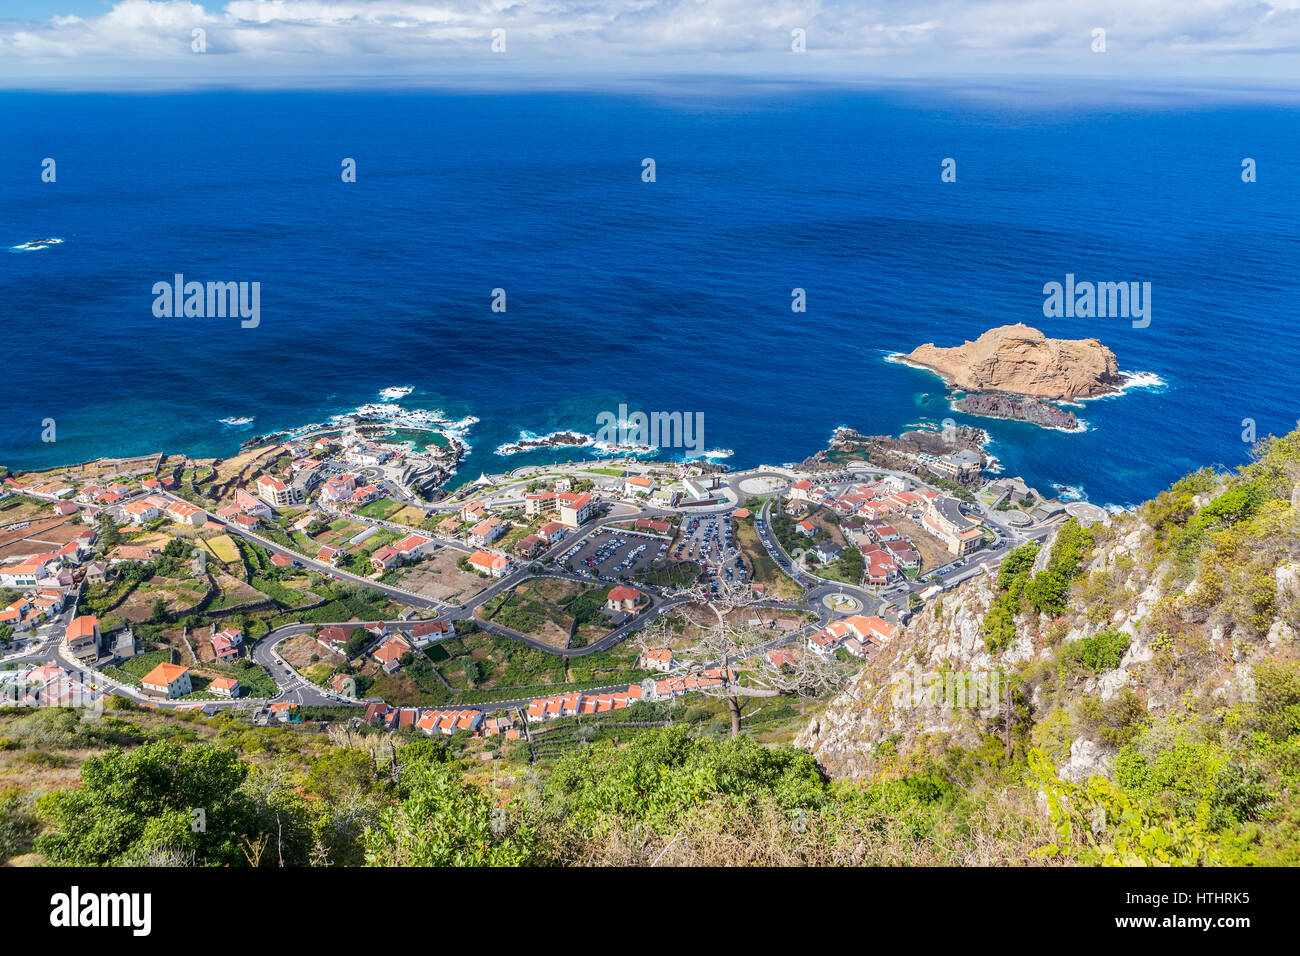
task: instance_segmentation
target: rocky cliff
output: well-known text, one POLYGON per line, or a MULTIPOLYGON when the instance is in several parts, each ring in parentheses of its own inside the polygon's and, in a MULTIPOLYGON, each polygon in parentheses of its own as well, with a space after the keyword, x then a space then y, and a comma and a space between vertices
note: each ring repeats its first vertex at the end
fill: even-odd
POLYGON ((993 328, 974 340, 955 347, 939 347, 932 343, 922 345, 904 357, 907 362, 930 369, 942 376, 949 385, 971 392, 1004 392, 1050 400, 1086 398, 1114 392, 1122 382, 1114 354, 1097 339, 1070 340, 1049 338, 1037 329, 1021 324, 993 328))
POLYGON ((1084 530, 1070 523, 1035 554, 1031 546, 1004 564, 927 603, 797 738, 833 777, 872 777, 898 755, 948 747, 1014 746, 1043 753, 1064 782, 1112 774, 1116 758, 1127 748, 1152 760, 1180 734, 1213 739, 1230 715, 1252 706, 1258 677, 1300 658, 1300 437, 1293 433, 1240 477, 1197 472, 1139 509, 1084 530))

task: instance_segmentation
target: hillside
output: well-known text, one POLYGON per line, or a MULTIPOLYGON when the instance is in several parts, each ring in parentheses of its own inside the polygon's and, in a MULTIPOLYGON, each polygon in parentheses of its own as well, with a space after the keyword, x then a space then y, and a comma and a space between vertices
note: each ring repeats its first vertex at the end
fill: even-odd
POLYGON ((329 733, 250 727, 231 718, 138 710, 120 698, 102 715, 65 710, 0 709, 0 861, 12 864, 386 865, 780 865, 1183 864, 1300 862, 1300 662, 1300 436, 1299 432, 1264 444, 1255 461, 1232 476, 1200 470, 1133 512, 1084 529, 1071 520, 1045 545, 1014 550, 1000 568, 927 604, 787 746, 760 742, 754 731, 733 740, 702 705, 626 713, 617 724, 574 724, 555 756, 532 764, 524 747, 332 727, 329 733), (191 828, 195 807, 204 809, 204 830, 191 828))
POLYGON ((1300 855, 1295 829, 1300 709, 1297 628, 1300 618, 1300 436, 1295 433, 1262 447, 1256 461, 1231 477, 1204 470, 1185 478, 1141 508, 1087 529, 1067 523, 1041 551, 1031 545, 1011 553, 997 574, 976 578, 925 607, 797 739, 834 776, 873 779, 893 773, 907 760, 952 750, 1009 753, 1053 804, 1054 823, 1072 826, 1071 846, 1085 860, 1151 859, 1151 850, 1132 848, 1096 810, 1138 809, 1150 825, 1169 835, 1171 860, 1294 863, 1300 855))

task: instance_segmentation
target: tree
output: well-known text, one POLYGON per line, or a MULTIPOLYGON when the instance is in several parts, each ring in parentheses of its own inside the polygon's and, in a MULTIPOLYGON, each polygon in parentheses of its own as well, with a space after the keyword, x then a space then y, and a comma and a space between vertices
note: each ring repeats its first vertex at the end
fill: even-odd
POLYGON ((366 862, 379 866, 510 866, 527 864, 532 857, 533 830, 513 823, 507 810, 495 807, 481 787, 464 782, 455 766, 418 761, 401 783, 405 795, 398 805, 384 810, 377 824, 365 832, 366 862))
MULTIPOLYGON (((715 594, 701 583, 685 592, 704 613, 705 619, 696 642, 681 654, 692 672, 723 668, 724 682, 721 687, 707 688, 703 692, 726 700, 730 714, 732 737, 740 735, 744 707, 751 699, 784 696, 818 697, 836 688, 843 682, 844 670, 835 662, 814 654, 804 654, 794 661, 781 666, 773 664, 764 653, 764 646, 772 641, 772 635, 742 622, 750 618, 747 609, 759 604, 747 583, 719 581, 719 589, 715 594), (748 683, 742 683, 730 666, 743 660, 748 666, 748 683)), ((636 643, 644 649, 665 645, 672 639, 671 626, 662 617, 642 632, 636 643)))
POLYGON ((238 849, 240 838, 254 834, 254 805, 241 787, 248 775, 248 768, 230 748, 160 742, 145 744, 127 753, 116 749, 89 758, 81 767, 81 788, 52 792, 39 800, 36 808, 52 822, 52 830, 38 837, 35 846, 51 864, 79 866, 124 865, 163 848, 192 855, 199 864, 237 865, 246 861, 238 849))
POLYGON ((20 788, 13 786, 0 789, 0 865, 19 851, 35 828, 37 822, 32 819, 20 788))
POLYGON ((107 513, 101 513, 98 521, 100 541, 103 551, 107 553, 121 544, 121 535, 117 526, 107 513))

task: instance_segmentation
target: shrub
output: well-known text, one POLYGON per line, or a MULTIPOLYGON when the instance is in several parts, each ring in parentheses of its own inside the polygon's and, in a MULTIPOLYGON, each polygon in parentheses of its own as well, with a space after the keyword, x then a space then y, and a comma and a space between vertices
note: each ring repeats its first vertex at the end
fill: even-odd
POLYGON ((1095 675, 1118 667, 1131 643, 1128 635, 1115 629, 1107 629, 1095 635, 1070 641, 1062 647, 1059 659, 1062 675, 1072 677, 1084 673, 1095 675))

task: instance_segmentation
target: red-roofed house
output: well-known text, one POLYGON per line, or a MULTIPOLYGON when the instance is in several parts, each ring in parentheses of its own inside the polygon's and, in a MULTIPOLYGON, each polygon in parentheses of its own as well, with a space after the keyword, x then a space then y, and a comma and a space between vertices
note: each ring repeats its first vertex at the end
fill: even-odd
POLYGON ((471 567, 480 572, 496 578, 504 577, 510 570, 510 560, 504 555, 480 549, 476 551, 469 557, 468 562, 471 567))
POLYGON ((413 533, 391 545, 407 561, 415 560, 427 553, 434 545, 432 539, 413 533))
POLYGON ((28 557, 20 561, 0 566, 0 586, 20 588, 39 586, 43 582, 54 576, 62 562, 52 554, 43 554, 28 557))
POLYGON ((347 500, 347 504, 351 507, 355 507, 364 505, 383 497, 383 493, 381 489, 373 485, 364 485, 355 489, 352 494, 347 500))
POLYGON ((416 622, 410 632, 412 642, 418 647, 423 647, 432 641, 455 636, 455 630, 454 623, 449 620, 443 621, 442 620, 416 622))
POLYGON ((644 476, 634 476, 626 479, 625 484, 624 493, 625 497, 631 498, 639 496, 644 496, 652 494, 656 485, 652 478, 644 476))
POLYGON ((509 526, 494 516, 486 518, 474 525, 470 532, 469 539, 471 543, 480 546, 485 546, 504 534, 509 526))
POLYGON ((531 517, 540 514, 545 514, 554 511, 556 502, 556 492, 540 493, 526 494, 524 499, 526 515, 531 517))
POLYGON ((565 492, 557 494, 557 501, 561 523, 570 528, 577 528, 594 514, 595 502, 591 494, 565 492))
POLYGON ((149 499, 145 498, 129 502, 122 507, 122 512, 130 523, 136 525, 142 525, 158 517, 161 512, 149 499))
POLYGON ((238 511, 259 517, 269 517, 272 513, 270 508, 265 503, 243 489, 237 489, 235 496, 235 506, 238 511))
POLYGON ((221 696, 232 698, 238 697, 241 688, 237 679, 229 677, 218 677, 209 683, 207 690, 212 693, 221 696))
POLYGON ((334 475, 326 481, 320 494, 323 500, 345 500, 351 496, 355 489, 358 475, 350 473, 334 475))
POLYGON ((654 670, 666 673, 671 671, 673 662, 673 653, 670 648, 665 647, 661 648, 653 648, 643 651, 640 662, 641 666, 646 669, 654 670))
POLYGON ((192 687, 188 669, 171 663, 160 663, 141 680, 145 693, 170 699, 184 696, 192 692, 192 687))
POLYGON ((537 534, 529 534, 520 540, 517 545, 517 549, 522 556, 527 558, 531 558, 542 552, 547 547, 547 542, 537 534))
POLYGON ((843 623, 861 640, 882 646, 892 638, 895 628, 887 622, 878 617, 868 617, 860 615, 854 615, 845 619, 843 623))
POLYGON ((618 585, 610 589, 607 598, 606 609, 612 611, 630 611, 635 609, 641 598, 641 593, 634 588, 618 585))
POLYGON ((187 502, 176 501, 168 504, 164 511, 167 517, 176 523, 197 527, 207 522, 208 516, 206 511, 187 502))
POLYGON ((258 478, 256 485, 258 494, 268 505, 281 507, 302 502, 301 490, 293 485, 288 485, 280 478, 270 475, 263 475, 258 478))
POLYGON ((346 646, 352 635, 352 628, 336 625, 322 627, 316 638, 317 642, 323 647, 338 654, 344 654, 346 646))
POLYGON ((99 619, 91 614, 75 617, 69 624, 66 631, 66 640, 69 653, 82 662, 92 661, 98 658, 100 637, 99 619))
POLYGON ((554 544, 568 533, 564 525, 556 521, 553 521, 543 524, 536 534, 549 544, 554 544))
POLYGON ((401 658, 412 650, 411 646, 402 636, 394 636, 385 642, 373 652, 373 656, 379 661, 385 672, 392 673, 399 669, 401 658))
POLYGON ((242 643, 242 632, 235 628, 228 628, 213 635, 211 639, 211 643, 216 659, 223 662, 238 657, 239 648, 242 643))
POLYGON ((415 723, 416 727, 428 734, 440 733, 448 737, 461 730, 475 732, 483 722, 482 712, 477 710, 464 709, 462 710, 430 710, 423 713, 415 723))

